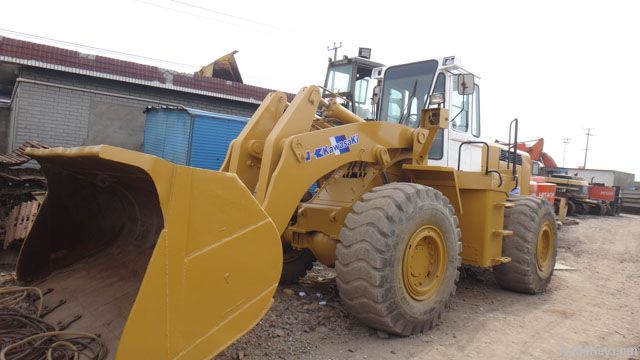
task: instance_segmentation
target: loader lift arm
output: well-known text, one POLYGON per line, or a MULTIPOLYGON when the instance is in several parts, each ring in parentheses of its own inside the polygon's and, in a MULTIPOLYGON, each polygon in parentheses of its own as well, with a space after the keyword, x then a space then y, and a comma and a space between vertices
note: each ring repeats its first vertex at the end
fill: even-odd
MULTIPOLYGON (((260 167, 255 189, 255 197, 274 222, 280 234, 284 232, 302 197, 311 184, 324 175, 354 161, 366 162, 384 168, 390 165, 389 150, 403 150, 415 154, 419 162, 423 163, 436 133, 423 128, 413 129, 399 124, 387 122, 368 122, 347 110, 332 100, 326 101, 320 98, 320 88, 316 86, 308 86, 300 91, 279 119, 275 119, 272 109, 282 103, 283 93, 272 93, 258 110, 251 119, 244 130, 230 147, 231 156, 228 167, 230 172, 243 167, 242 160, 253 155, 254 167, 260 167), (322 107, 325 116, 332 116, 345 124, 310 132, 318 107, 322 107), (256 144, 264 144, 263 149, 258 155, 255 151, 256 144), (345 138, 342 144, 331 142, 331 140, 345 138), (339 146, 344 146, 347 151, 341 152, 339 146), (256 131, 260 127, 263 131, 256 131), (269 120, 266 124, 263 119, 269 120), (267 131, 270 124, 272 128, 267 131)), ((236 173, 245 184, 253 184, 256 170, 243 173, 236 173)), ((442 126, 436 122, 435 127, 442 126)))

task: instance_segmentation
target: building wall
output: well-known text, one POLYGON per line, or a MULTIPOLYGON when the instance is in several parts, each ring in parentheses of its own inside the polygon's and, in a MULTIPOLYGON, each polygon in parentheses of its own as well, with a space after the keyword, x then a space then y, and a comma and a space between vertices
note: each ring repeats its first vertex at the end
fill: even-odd
POLYGON ((163 89, 43 69, 25 67, 20 71, 12 112, 9 145, 14 148, 27 140, 36 140, 51 146, 70 146, 108 144, 136 150, 142 149, 145 116, 142 111, 148 106, 177 105, 225 114, 250 117, 259 105, 163 89), (143 98, 134 99, 126 97, 143 98))
POLYGON ((633 174, 622 172, 617 172, 617 170, 614 174, 614 185, 619 186, 623 188, 631 187, 635 180, 635 174, 633 174))
POLYGON ((635 175, 628 173, 612 170, 584 169, 568 169, 569 176, 570 175, 578 174, 576 175, 590 182, 593 177, 593 182, 598 183, 603 183, 608 186, 616 186, 627 187, 634 181, 635 175))
POLYGON ((614 181, 614 176, 613 171, 596 170, 588 169, 568 169, 568 175, 576 175, 584 179, 588 182, 591 182, 592 178, 594 183, 603 183, 608 186, 612 186, 614 181))
POLYGON ((0 107, 0 154, 7 152, 8 138, 9 127, 10 117, 10 112, 9 108, 0 107))

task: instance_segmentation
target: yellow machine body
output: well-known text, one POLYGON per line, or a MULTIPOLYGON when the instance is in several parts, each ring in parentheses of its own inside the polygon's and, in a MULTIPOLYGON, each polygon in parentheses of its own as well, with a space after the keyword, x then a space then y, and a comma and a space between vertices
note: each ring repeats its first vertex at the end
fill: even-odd
MULTIPOLYGON (((221 171, 217 172, 175 165, 152 156, 108 146, 28 151, 42 165, 50 190, 31 233, 23 245, 18 266, 18 277, 23 281, 55 277, 57 269, 97 265, 125 269, 136 264, 129 273, 140 279, 124 289, 115 281, 103 270, 96 277, 103 286, 93 292, 105 297, 129 294, 114 313, 120 314, 120 327, 109 328, 119 359, 203 359, 213 356, 255 325, 270 306, 282 267, 283 243, 295 249, 310 249, 318 260, 331 267, 336 259, 335 251, 343 224, 354 203, 374 187, 393 182, 413 182, 436 188, 448 198, 461 222, 464 263, 487 267, 510 261, 502 256, 502 238, 511 234, 503 229, 504 210, 509 192, 520 184, 521 193, 528 193, 530 159, 524 155, 515 172, 500 159, 501 146, 487 143, 489 159, 479 173, 428 165, 428 153, 437 131, 449 127, 448 110, 439 108, 424 109, 417 128, 387 122, 365 121, 335 102, 322 99, 319 86, 304 87, 290 104, 283 93, 270 93, 231 146, 221 171), (301 201, 310 185, 317 183, 318 189, 309 200, 301 201), (318 107, 323 109, 324 116, 317 116, 318 107)), ((81 308, 98 311, 111 305, 94 299, 87 300, 72 291, 81 308)))

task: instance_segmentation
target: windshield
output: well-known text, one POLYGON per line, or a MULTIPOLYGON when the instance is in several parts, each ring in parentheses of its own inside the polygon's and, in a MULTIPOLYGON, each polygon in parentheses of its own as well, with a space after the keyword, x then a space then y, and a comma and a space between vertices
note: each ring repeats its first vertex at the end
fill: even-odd
POLYGON ((350 64, 346 64, 344 65, 340 65, 329 69, 327 76, 325 87, 330 91, 336 93, 351 92, 351 79, 353 70, 353 66, 350 64))
POLYGON ((382 100, 381 102, 379 120, 403 124, 412 127, 418 127, 419 121, 420 111, 425 108, 438 65, 436 59, 391 67, 389 67, 385 72, 383 83, 382 100))

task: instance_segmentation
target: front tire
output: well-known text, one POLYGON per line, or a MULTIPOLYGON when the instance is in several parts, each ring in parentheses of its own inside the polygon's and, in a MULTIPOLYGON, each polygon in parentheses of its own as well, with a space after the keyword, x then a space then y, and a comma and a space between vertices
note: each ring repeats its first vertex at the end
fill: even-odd
POLYGON ((340 234, 341 241, 338 245, 336 267, 338 289, 345 308, 357 319, 371 327, 393 334, 406 336, 422 332, 432 327, 439 319, 454 294, 459 276, 458 268, 461 264, 461 252, 459 223, 452 206, 441 192, 426 186, 408 183, 393 183, 374 188, 355 203, 340 234))
POLYGON ((557 249, 557 234, 554 215, 552 209, 545 200, 531 196, 521 196, 508 199, 516 206, 505 209, 504 229, 513 231, 513 235, 504 237, 502 255, 512 259, 509 263, 495 266, 493 270, 496 281, 501 287, 518 292, 534 294, 541 293, 545 291, 552 277, 556 261, 557 249))

